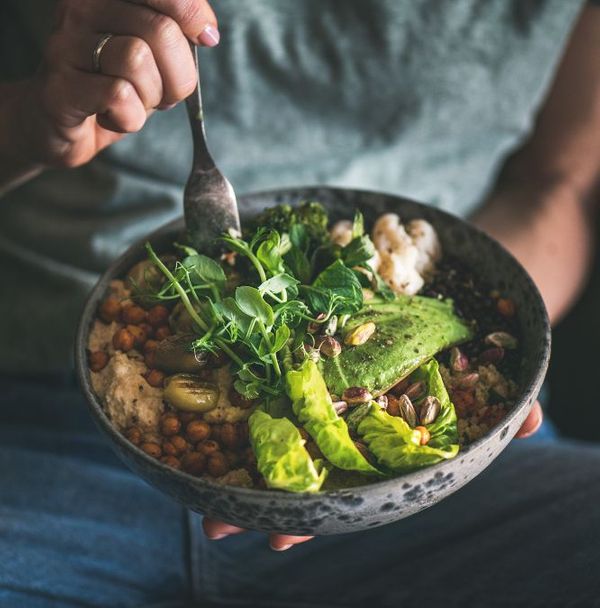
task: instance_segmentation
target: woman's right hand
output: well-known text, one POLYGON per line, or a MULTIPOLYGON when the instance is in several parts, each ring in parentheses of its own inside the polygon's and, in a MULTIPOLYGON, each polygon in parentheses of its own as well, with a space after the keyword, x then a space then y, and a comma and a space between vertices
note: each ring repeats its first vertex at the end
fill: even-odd
POLYGON ((21 88, 22 93, 18 109, 21 128, 23 132, 21 154, 29 155, 28 162, 42 166, 76 167, 90 161, 98 152, 130 133, 139 131, 155 109, 166 110, 189 96, 196 85, 197 76, 189 41, 206 46, 215 46, 220 40, 215 16, 207 0, 62 0, 57 11, 55 28, 47 45, 43 64, 38 74, 21 88), (94 70, 93 60, 94 50, 106 34, 112 34, 100 56, 100 73, 94 70))

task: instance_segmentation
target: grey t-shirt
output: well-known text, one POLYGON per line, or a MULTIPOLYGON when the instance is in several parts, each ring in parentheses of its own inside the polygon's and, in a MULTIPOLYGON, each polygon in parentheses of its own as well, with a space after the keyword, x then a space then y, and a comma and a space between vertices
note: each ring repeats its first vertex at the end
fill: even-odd
MULTIPOLYGON (((506 154, 527 136, 583 1, 577 0, 292 0, 214 0, 222 37, 219 48, 202 51, 201 68, 208 135, 214 156, 239 193, 280 186, 327 184, 400 193, 466 216, 480 202, 506 154)), ((70 171, 52 170, 0 199, 0 370, 17 372, 62 371, 69 366, 74 329, 84 298, 100 271, 132 241, 181 213, 182 188, 190 167, 191 145, 183 106, 154 114, 143 131, 115 145, 85 167, 70 171)), ((50 26, 54 2, 47 0, 3 0, 0 10, 1 73, 5 79, 26 76, 36 67, 41 46, 50 26)))

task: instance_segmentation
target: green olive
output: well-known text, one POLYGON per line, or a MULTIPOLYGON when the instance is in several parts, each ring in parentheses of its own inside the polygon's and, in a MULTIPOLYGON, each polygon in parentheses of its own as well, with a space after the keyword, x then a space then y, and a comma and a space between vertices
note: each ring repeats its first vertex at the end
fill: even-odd
POLYGON ((155 367, 167 373, 196 373, 207 364, 207 357, 206 353, 200 352, 196 353, 191 349, 191 345, 196 336, 189 334, 176 334, 166 338, 158 343, 158 346, 155 352, 155 367))
POLYGON ((166 378, 165 382, 164 397, 171 405, 177 409, 190 412, 206 412, 215 408, 217 404, 219 396, 219 390, 218 386, 212 383, 204 381, 200 378, 192 374, 177 374, 166 378))
MULTIPOLYGON (((165 281, 165 277, 162 273, 151 260, 142 260, 133 266, 127 273, 127 280, 128 286, 133 290, 133 299, 139 304, 145 307, 149 307, 157 303, 156 299, 149 295, 159 290, 165 281)), ((168 268, 174 267, 176 257, 169 255, 165 255, 160 257, 168 268)))

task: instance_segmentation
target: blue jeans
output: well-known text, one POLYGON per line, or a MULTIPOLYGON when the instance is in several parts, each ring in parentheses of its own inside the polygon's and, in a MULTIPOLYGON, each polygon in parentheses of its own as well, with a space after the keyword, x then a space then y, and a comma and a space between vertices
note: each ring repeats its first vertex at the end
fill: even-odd
POLYGON ((0 606, 13 608, 241 606, 322 607, 361 606, 520 607, 600 606, 600 449, 594 446, 556 442, 516 442, 475 481, 437 506, 396 524, 353 535, 319 538, 281 554, 269 551, 265 536, 253 532, 214 542, 204 539, 199 519, 144 483, 122 466, 90 423, 78 391, 70 385, 19 382, 3 380, 0 389, 0 606))

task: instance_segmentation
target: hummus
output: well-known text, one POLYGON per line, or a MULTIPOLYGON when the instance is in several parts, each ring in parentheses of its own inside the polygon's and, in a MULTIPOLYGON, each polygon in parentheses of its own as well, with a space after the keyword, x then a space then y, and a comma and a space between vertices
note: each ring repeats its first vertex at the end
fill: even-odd
POLYGON ((107 365, 101 372, 91 373, 92 386, 103 404, 106 413, 116 427, 122 431, 133 425, 138 426, 142 432, 149 438, 158 437, 158 429, 159 419, 165 408, 163 401, 163 389, 151 387, 141 375, 148 370, 142 361, 130 358, 125 354, 117 350, 111 357, 107 365))

